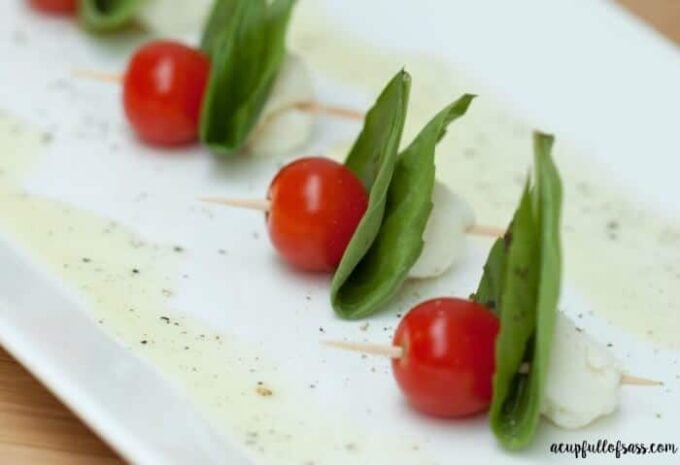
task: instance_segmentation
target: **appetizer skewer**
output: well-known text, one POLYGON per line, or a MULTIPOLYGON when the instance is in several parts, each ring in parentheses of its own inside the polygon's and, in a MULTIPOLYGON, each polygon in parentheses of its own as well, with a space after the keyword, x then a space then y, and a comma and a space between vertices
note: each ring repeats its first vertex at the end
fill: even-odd
MULTIPOLYGON (((365 190, 356 177, 343 165, 323 157, 310 157, 297 160, 283 167, 273 180, 266 199, 235 199, 216 197, 199 198, 202 202, 260 211, 266 215, 268 228, 273 245, 287 262, 297 268, 309 271, 333 271, 337 266, 348 243, 367 207, 368 197, 365 190), (334 256, 335 260, 317 260, 317 256, 334 256), (337 246, 336 253, 329 252, 337 246), (305 260, 300 257, 309 254, 305 260)), ((473 214, 449 208, 453 202, 445 202, 433 197, 433 209, 424 234, 425 245, 418 260, 409 273, 409 277, 416 278, 432 277, 449 268, 462 253, 461 249, 464 243, 462 234, 496 238, 504 234, 506 230, 497 227, 473 224, 468 220, 473 214)), ((435 189, 444 187, 438 184, 435 189)))
MULTIPOLYGON (((145 142, 158 145, 177 145, 189 143, 198 139, 213 152, 223 155, 249 148, 253 151, 288 152, 309 138, 312 127, 311 112, 323 111, 326 106, 314 102, 311 82, 308 71, 301 59, 286 52, 285 39, 295 0, 254 1, 250 0, 216 1, 204 29, 200 49, 190 47, 174 41, 160 40, 142 46, 132 57, 123 78, 123 101, 126 115, 137 135, 145 142)), ((88 74, 111 81, 116 76, 99 73, 88 74)), ((136 0, 129 0, 123 4, 137 4, 136 0)))
MULTIPOLYGON (((201 51, 177 42, 164 40, 151 42, 141 47, 132 57, 125 73, 121 74, 87 69, 73 69, 73 76, 105 82, 122 84, 124 98, 123 102, 126 115, 132 127, 141 140, 154 145, 178 145, 195 142, 198 138, 201 108, 210 70, 210 61, 201 51)), ((321 103, 315 100, 308 71, 301 58, 295 55, 288 55, 272 91, 271 97, 264 109, 261 117, 246 145, 250 152, 257 154, 289 151, 303 144, 309 137, 312 127, 312 116, 322 114, 349 120, 362 121, 364 113, 354 109, 321 103)))
MULTIPOLYGON (((394 378, 410 404, 417 410, 430 415, 445 417, 461 417, 487 409, 490 403, 493 371, 494 347, 499 327, 498 318, 483 306, 473 301, 455 298, 438 298, 421 303, 408 312, 401 321, 395 333, 392 345, 326 340, 321 343, 330 347, 391 358, 394 378)), ((622 373, 607 350, 582 332, 576 330, 572 321, 560 313, 557 322, 549 372, 541 409, 542 414, 558 426, 571 429, 585 426, 601 416, 609 415, 615 409, 619 385, 658 386, 660 382, 622 373)), ((521 375, 527 375, 532 367, 524 363, 517 372, 521 375)))
MULTIPOLYGON (((141 140, 154 145, 177 145, 191 143, 198 139, 202 112, 202 106, 210 74, 210 59, 200 51, 176 42, 168 41, 156 41, 143 46, 134 54, 124 75, 86 70, 74 70, 75 75, 110 82, 122 82, 125 113, 132 127, 141 140)), ((316 101, 312 89, 311 79, 304 63, 300 57, 288 54, 273 86, 271 94, 256 124, 244 144, 245 148, 255 154, 284 153, 300 146, 311 136, 314 114, 323 114, 351 120, 363 120, 363 113, 353 109, 324 104, 316 101)))
MULTIPOLYGON (((278 111, 283 111, 289 109, 293 109, 314 114, 325 114, 344 119, 360 121, 365 117, 365 113, 361 111, 352 108, 326 104, 313 100, 300 100, 292 103, 287 107, 281 107, 278 111)), ((77 77, 89 79, 103 82, 116 83, 122 83, 125 78, 125 74, 79 68, 73 70, 72 74, 77 77)), ((296 55, 291 55, 291 59, 296 59, 296 55)), ((277 115, 266 115, 272 117, 277 115)))

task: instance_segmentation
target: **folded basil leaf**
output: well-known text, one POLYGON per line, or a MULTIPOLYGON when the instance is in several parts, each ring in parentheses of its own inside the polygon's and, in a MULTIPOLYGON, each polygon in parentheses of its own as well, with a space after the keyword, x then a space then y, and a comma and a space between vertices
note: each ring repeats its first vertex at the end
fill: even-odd
POLYGON ((133 19, 143 0, 80 0, 79 13, 81 24, 87 29, 94 32, 110 32, 121 28, 129 24, 133 19))
POLYGON ((532 187, 527 184, 506 238, 497 242, 491 250, 479 288, 474 298, 484 305, 491 301, 500 318, 500 330, 496 344, 496 370, 493 382, 493 397, 490 410, 491 426, 498 440, 506 447, 513 450, 523 448, 530 443, 536 432, 547 371, 561 282, 561 250, 560 227, 562 189, 559 175, 550 155, 553 142, 553 136, 537 133, 534 136, 535 163, 535 181, 532 187), (520 367, 524 364, 529 365, 529 371, 520 373, 520 367))
POLYGON ((405 280, 409 271, 420 255, 424 244, 422 238, 432 207, 432 194, 435 178, 434 156, 436 144, 444 135, 449 124, 460 116, 464 115, 473 99, 472 95, 466 95, 445 108, 432 119, 418 135, 407 149, 400 155, 387 191, 386 204, 381 225, 369 248, 342 282, 334 280, 332 286, 332 303, 337 313, 346 318, 359 318, 367 316, 379 310, 393 297, 405 280))
POLYGON ((271 3, 265 0, 236 0, 230 15, 226 20, 223 16, 227 8, 222 9, 218 6, 213 10, 214 17, 209 20, 209 28, 218 28, 214 24, 224 24, 221 31, 211 30, 204 40, 204 46, 210 53, 212 61, 211 71, 202 109, 200 128, 200 140, 217 154, 229 154, 241 148, 259 119, 285 56, 285 43, 287 27, 296 0, 275 0, 271 3))
POLYGON ((340 263, 333 277, 331 285, 331 303, 338 314, 346 318, 352 318, 351 304, 343 293, 343 288, 354 270, 368 251, 379 232, 386 206, 388 189, 393 176, 398 157, 398 151, 406 116, 411 82, 410 75, 402 69, 389 82, 365 117, 362 130, 351 150, 345 164, 361 180, 369 192, 369 200, 367 209, 343 255, 340 263))

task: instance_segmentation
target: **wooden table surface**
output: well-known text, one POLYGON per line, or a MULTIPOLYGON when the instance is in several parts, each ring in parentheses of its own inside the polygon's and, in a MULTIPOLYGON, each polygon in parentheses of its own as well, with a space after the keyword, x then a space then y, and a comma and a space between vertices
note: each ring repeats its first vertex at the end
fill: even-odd
MULTIPOLYGON (((124 463, 107 445, 96 436, 8 354, 0 348, 0 465, 119 465, 124 463)), ((650 23, 658 30, 680 44, 680 0, 619 0, 619 2, 650 23)))
POLYGON ((0 349, 0 464, 5 465, 119 465, 123 463, 113 452, 22 367, 16 362, 4 350, 0 349))

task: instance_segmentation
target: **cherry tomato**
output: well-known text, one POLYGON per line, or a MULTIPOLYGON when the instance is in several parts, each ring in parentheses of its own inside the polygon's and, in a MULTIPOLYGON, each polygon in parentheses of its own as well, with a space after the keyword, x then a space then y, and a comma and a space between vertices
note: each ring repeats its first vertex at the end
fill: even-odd
POLYGON ((172 41, 155 41, 145 45, 136 52, 130 62, 124 78, 123 101, 126 114, 137 135, 145 142, 160 145, 178 145, 192 142, 197 139, 201 107, 210 69, 210 60, 200 51, 172 41))
POLYGON ((345 166, 332 160, 320 157, 311 157, 297 160, 284 167, 273 180, 269 189, 268 197, 271 202, 267 220, 271 241, 278 252, 289 264, 301 269, 311 271, 332 271, 339 263, 346 248, 367 208, 368 202, 368 195, 360 180, 345 166))
POLYGON ((454 298, 439 298, 424 302, 413 308, 401 321, 394 336, 394 345, 402 347, 404 352, 402 358, 393 360, 392 367, 397 382, 408 401, 416 410, 432 416, 443 417, 459 417, 471 415, 488 409, 492 394, 492 379, 495 367, 495 340, 499 330, 499 320, 490 310, 472 301, 454 298))
POLYGON ((30 0, 30 4, 34 9, 49 13, 62 14, 71 14, 76 12, 78 4, 78 0, 30 0))

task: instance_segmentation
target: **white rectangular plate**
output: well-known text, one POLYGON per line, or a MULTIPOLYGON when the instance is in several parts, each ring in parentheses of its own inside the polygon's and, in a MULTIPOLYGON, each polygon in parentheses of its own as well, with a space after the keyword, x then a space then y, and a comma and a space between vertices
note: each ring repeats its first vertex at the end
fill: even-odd
MULTIPOLYGON (((511 454, 498 447, 483 416, 455 423, 423 419, 406 407, 393 382, 388 361, 335 352, 318 345, 325 338, 389 342, 399 315, 427 296, 469 294, 475 287, 490 242, 474 238, 462 266, 431 282, 408 283, 390 308, 364 323, 337 320, 328 303, 328 278, 291 272, 273 255, 260 214, 202 206, 194 200, 202 195, 262 196, 273 174, 286 159, 313 152, 342 157, 359 126, 320 117, 313 141, 300 152, 282 157, 238 157, 220 162, 198 146, 169 152, 141 145, 130 132, 121 110, 119 86, 75 78, 73 68, 121 71, 133 47, 147 38, 138 33, 94 38, 67 21, 43 18, 29 12, 21 0, 0 5, 0 58, 3 64, 0 111, 0 342, 130 461, 142 464, 321 464, 568 463, 574 457, 550 453, 550 444, 584 441, 677 442, 678 387, 680 240, 677 173, 680 169, 680 59, 677 50, 606 2, 543 2, 346 0, 342 2, 306 0, 299 3, 291 33, 291 48, 308 60, 321 101, 365 108, 388 78, 403 65, 414 75, 413 103, 404 141, 435 111, 466 90, 480 95, 468 116, 453 125, 438 154, 438 176, 473 202, 480 222, 503 225, 509 220, 530 161, 530 122, 558 135, 556 159, 566 179, 565 250, 567 277, 562 306, 584 329, 608 344, 629 372, 665 381, 660 389, 623 389, 619 412, 580 431, 563 431, 543 422, 534 444, 526 451, 511 454)), ((669 464, 670 455, 634 457, 669 464)), ((590 455, 590 463, 613 460, 611 455, 590 455)))

